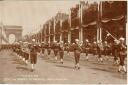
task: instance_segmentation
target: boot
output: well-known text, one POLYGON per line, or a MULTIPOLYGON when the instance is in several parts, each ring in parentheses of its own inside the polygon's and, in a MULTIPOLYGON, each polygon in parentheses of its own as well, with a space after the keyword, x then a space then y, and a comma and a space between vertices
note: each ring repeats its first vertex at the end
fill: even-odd
POLYGON ((118 71, 118 72, 122 72, 121 71, 122 66, 119 66, 118 71))
POLYGON ((127 71, 125 67, 124 65, 123 68, 123 69, 126 74, 127 71))
POLYGON ((57 57, 55 57, 56 62, 57 61, 57 57))

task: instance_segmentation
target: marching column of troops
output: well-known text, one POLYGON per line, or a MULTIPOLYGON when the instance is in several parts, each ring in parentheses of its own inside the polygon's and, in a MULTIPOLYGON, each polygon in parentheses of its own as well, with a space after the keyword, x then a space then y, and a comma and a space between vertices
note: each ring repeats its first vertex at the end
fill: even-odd
POLYGON ((21 41, 14 44, 2 45, 1 46, 1 50, 9 50, 11 49, 18 57, 19 55, 19 59, 23 60, 26 64, 27 65, 30 61, 31 67, 31 71, 35 71, 34 66, 37 62, 38 55, 39 53, 42 57, 46 56, 49 59, 51 56, 51 51, 53 51, 55 57, 54 58, 56 62, 58 59, 62 65, 64 62, 64 58, 65 52, 64 54, 65 50, 69 57, 70 56, 70 52, 73 52, 74 54, 74 63, 75 61, 74 68, 76 69, 80 69, 80 65, 79 65, 81 54, 82 53, 83 53, 87 61, 89 59, 89 55, 87 54, 92 54, 93 56, 97 58, 97 62, 102 63, 104 60, 104 58, 108 60, 112 55, 114 64, 118 64, 119 65, 118 72, 121 72, 122 69, 125 73, 126 72, 125 63, 125 59, 127 56, 127 47, 125 43, 125 39, 123 38, 118 39, 120 40, 114 40, 114 43, 108 43, 107 41, 101 42, 103 41, 97 41, 99 42, 93 41, 95 42, 91 43, 86 38, 85 42, 79 42, 79 40, 77 39, 75 39, 75 43, 63 43, 63 41, 58 42, 56 41, 52 43, 47 43, 41 42, 43 43, 37 44, 35 41, 35 39, 32 39, 32 43, 24 42, 21 41), (44 55, 45 53, 46 50, 47 55, 44 55), (59 55, 59 59, 58 58, 59 55))

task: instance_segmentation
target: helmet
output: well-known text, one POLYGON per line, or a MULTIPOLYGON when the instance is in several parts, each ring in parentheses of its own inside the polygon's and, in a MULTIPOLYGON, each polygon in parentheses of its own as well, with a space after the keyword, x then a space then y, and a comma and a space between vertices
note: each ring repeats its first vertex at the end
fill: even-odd
POLYGON ((80 40, 76 39, 74 40, 78 42, 80 40))
POLYGON ((122 37, 118 40, 122 41, 126 40, 122 37))
POLYGON ((33 42, 35 42, 35 39, 32 39, 33 42))
POLYGON ((87 40, 86 38, 86 42, 89 42, 88 38, 87 40))
POLYGON ((120 42, 120 41, 116 39, 113 41, 117 44, 121 43, 120 42))

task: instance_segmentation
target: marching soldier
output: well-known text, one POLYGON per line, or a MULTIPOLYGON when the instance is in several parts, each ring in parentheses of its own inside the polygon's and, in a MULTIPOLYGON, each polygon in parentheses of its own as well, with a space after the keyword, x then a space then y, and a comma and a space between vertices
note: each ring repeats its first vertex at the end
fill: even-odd
POLYGON ((19 41, 19 46, 20 44, 19 51, 20 60, 21 58, 24 62, 25 59, 23 57, 23 53, 22 49, 23 51, 22 47, 23 43, 22 41, 19 41))
POLYGON ((60 61, 63 65, 63 61, 64 51, 64 45, 62 40, 59 45, 59 53, 60 57, 60 61))
POLYGON ((79 60, 80 60, 80 56, 82 49, 80 45, 79 44, 79 40, 77 39, 75 39, 75 44, 73 46, 74 51, 75 63, 75 67, 76 69, 80 69, 79 60))
POLYGON ((43 41, 41 44, 41 48, 42 56, 44 56, 45 49, 45 45, 43 41))
POLYGON ((41 44, 39 42, 36 46, 37 52, 37 54, 40 58, 41 57, 41 53, 43 52, 41 52, 42 48, 41 50, 41 44))
POLYGON ((25 63, 28 64, 29 56, 29 54, 27 50, 24 54, 25 58, 25 63))
POLYGON ((22 59, 25 63, 25 50, 26 49, 22 48, 22 59))
POLYGON ((70 43, 68 42, 69 43, 65 43, 65 48, 68 55, 70 55, 70 43))
POLYGON ((51 50, 51 44, 49 43, 47 43, 46 46, 48 59, 50 58, 51 50))
POLYGON ((30 49, 30 55, 31 67, 31 71, 34 71, 34 66, 37 62, 37 54, 36 49, 37 51, 35 43, 35 39, 32 39, 32 43, 33 42, 30 49))
POLYGON ((92 45, 92 49, 91 47, 93 54, 93 55, 97 55, 97 43, 94 41, 92 45))
POLYGON ((102 53, 104 49, 103 46, 102 41, 98 41, 97 51, 98 53, 98 61, 103 62, 102 53))
POLYGON ((118 61, 119 55, 119 47, 118 49, 119 45, 119 41, 118 40, 114 40, 114 42, 112 46, 112 53, 114 57, 114 64, 119 64, 119 59, 118 61))
POLYGON ((27 61, 29 56, 26 51, 27 46, 26 48, 27 44, 27 42, 24 42, 22 46, 22 58, 23 60, 27 65, 27 61))
POLYGON ((19 43, 17 43, 13 48, 13 49, 17 56, 21 59, 21 57, 20 53, 21 47, 19 43))
POLYGON ((104 54, 106 57, 108 61, 108 54, 110 46, 109 45, 106 40, 105 42, 104 40, 104 45, 103 43, 104 47, 104 54))
POLYGON ((124 43, 124 38, 120 38, 119 41, 120 39, 119 50, 119 56, 120 62, 118 72, 122 71, 121 70, 122 68, 124 72, 126 72, 125 63, 124 65, 125 58, 127 55, 127 51, 126 53, 127 48, 125 44, 124 43))
POLYGON ((88 55, 90 47, 90 44, 87 38, 86 40, 83 47, 84 48, 84 52, 86 56, 86 60, 88 60, 88 55))
POLYGON ((25 49, 25 61, 27 65, 28 63, 29 57, 29 53, 28 42, 26 42, 25 49))
POLYGON ((22 47, 21 52, 22 61, 25 62, 25 52, 23 48, 22 47))
POLYGON ((57 56, 59 51, 59 45, 56 40, 54 43, 53 49, 54 49, 55 60, 57 60, 57 56))

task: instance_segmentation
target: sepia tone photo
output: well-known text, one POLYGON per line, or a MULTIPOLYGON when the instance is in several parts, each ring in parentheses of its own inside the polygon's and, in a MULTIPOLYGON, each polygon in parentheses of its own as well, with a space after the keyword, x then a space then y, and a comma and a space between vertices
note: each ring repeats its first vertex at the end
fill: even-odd
POLYGON ((128 33, 126 28, 128 28, 127 17, 127 1, 113 1, 91 0, 0 0, 0 84, 127 84, 127 39, 128 33))

